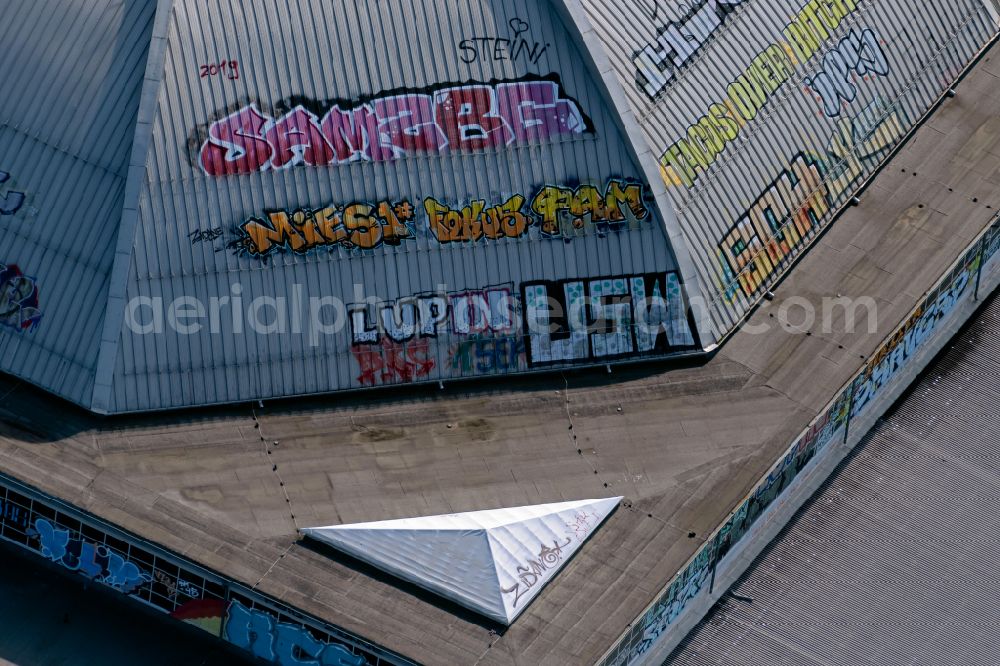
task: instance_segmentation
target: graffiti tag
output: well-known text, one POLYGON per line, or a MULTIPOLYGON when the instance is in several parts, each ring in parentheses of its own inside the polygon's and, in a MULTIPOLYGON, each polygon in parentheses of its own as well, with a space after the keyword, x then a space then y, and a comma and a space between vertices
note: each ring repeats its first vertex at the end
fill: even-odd
POLYGON ((822 69, 812 78, 806 80, 806 87, 815 93, 823 104, 826 115, 832 118, 839 117, 841 110, 855 100, 858 93, 856 77, 867 78, 872 75, 887 76, 890 71, 888 61, 877 34, 871 29, 866 29, 862 32, 853 29, 841 41, 824 56, 822 69))
POLYGON ((332 249, 339 246, 348 249, 368 250, 387 245, 395 246, 414 238, 413 231, 408 225, 414 219, 414 208, 407 200, 398 202, 382 201, 376 204, 355 203, 344 206, 331 205, 313 210, 301 209, 293 212, 279 211, 268 213, 267 219, 252 218, 239 228, 238 239, 228 244, 239 253, 257 257, 265 257, 277 251, 289 250, 300 255, 318 248, 332 249))
POLYGON ((645 354, 696 348, 679 277, 675 272, 605 278, 526 283, 522 285, 525 325, 530 343, 527 348, 529 365, 534 367, 582 360, 619 359, 645 354))
POLYGON ((650 216, 643 202, 645 194, 643 185, 611 179, 603 191, 591 185, 582 185, 574 189, 560 186, 544 186, 533 199, 529 207, 535 217, 523 211, 527 199, 521 195, 516 195, 497 205, 488 207, 485 200, 474 201, 464 207, 454 208, 429 197, 424 203, 431 232, 440 243, 473 242, 483 239, 517 238, 526 234, 530 227, 538 227, 545 236, 561 236, 564 229, 581 229, 589 225, 617 227, 626 223, 636 225, 650 216))
POLYGON ((502 594, 514 594, 514 600, 512 605, 516 608, 520 599, 548 577, 550 570, 557 568, 563 560, 563 549, 573 541, 569 539, 561 545, 557 541, 553 541, 552 546, 542 545, 538 557, 516 567, 518 582, 508 588, 501 588, 502 594))
POLYGON ((213 63, 200 66, 200 78, 206 78, 220 76, 220 75, 229 80, 240 80, 239 62, 235 60, 227 61, 223 60, 217 64, 213 63))
MULTIPOLYGON (((26 199, 26 195, 24 193, 12 191, 7 191, 5 194, 0 191, 0 215, 13 215, 17 213, 23 205, 26 199)), ((10 174, 0 170, 0 185, 2 185, 10 180, 10 174)))
POLYGON ((501 62, 506 61, 521 61, 534 65, 538 63, 551 45, 542 43, 529 39, 530 24, 522 18, 515 18, 508 21, 512 33, 507 37, 474 37, 463 39, 458 43, 459 57, 464 64, 471 64, 481 61, 501 62))
MULTIPOLYGON (((740 218, 719 244, 724 278, 727 287, 737 284, 747 298, 756 294, 779 269, 784 261, 799 249, 815 228, 820 227, 833 211, 833 205, 866 173, 866 165, 880 161, 902 138, 907 123, 900 112, 877 99, 853 119, 842 119, 828 145, 826 159, 802 152, 793 159, 791 165, 780 174, 740 218)), ((731 300, 735 295, 730 290, 728 296, 731 300)))
POLYGON ((700 118, 688 127, 684 135, 668 147, 660 157, 661 174, 666 184, 690 187, 712 166, 748 123, 752 122, 767 105, 777 91, 790 79, 798 67, 810 61, 822 46, 856 8, 858 0, 810 0, 781 32, 785 39, 768 45, 752 60, 743 73, 728 85, 723 99, 710 105, 700 118))
POLYGON ((70 532, 56 527, 46 519, 39 518, 35 521, 34 534, 39 540, 41 555, 51 561, 59 563, 66 568, 127 594, 133 592, 140 586, 153 580, 151 575, 140 570, 134 563, 126 561, 123 557, 111 551, 104 545, 95 544, 79 539, 73 539, 70 532))
POLYGON ((31 331, 38 325, 42 317, 42 313, 39 307, 39 291, 35 280, 24 275, 16 265, 6 265, 0 264, 0 325, 18 331, 31 331))
POLYGON ((705 44, 727 21, 736 8, 747 0, 685 0, 665 3, 654 0, 652 18, 658 27, 656 41, 645 46, 632 57, 636 70, 636 85, 650 97, 654 98, 676 79, 678 72, 688 65, 705 44))
POLYGON ((367 663, 363 656, 354 654, 343 645, 321 642, 302 626, 280 622, 270 613, 248 609, 237 601, 231 601, 224 627, 224 637, 226 641, 264 660, 283 666, 303 665, 342 666, 362 666, 367 663))
POLYGON ((289 112, 275 119, 251 104, 211 124, 198 153, 198 164, 208 176, 236 175, 303 166, 319 167, 359 161, 378 162, 391 161, 411 155, 490 150, 512 145, 546 142, 562 136, 574 136, 593 131, 577 102, 563 95, 557 76, 546 79, 531 78, 488 84, 476 83, 389 94, 360 104, 297 100, 289 112))

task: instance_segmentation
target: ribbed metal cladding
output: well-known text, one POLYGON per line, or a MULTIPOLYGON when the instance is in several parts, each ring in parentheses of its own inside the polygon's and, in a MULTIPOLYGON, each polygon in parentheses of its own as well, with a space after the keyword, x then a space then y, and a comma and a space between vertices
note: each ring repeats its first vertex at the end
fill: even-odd
POLYGON ((108 0, 0 0, 0 43, 3 47, 0 87, 0 240, 0 278, 3 282, 0 311, 0 368, 77 402, 89 401, 125 186, 125 173, 132 147, 138 99, 144 73, 155 2, 108 0))
POLYGON ((903 0, 839 0, 821 3, 798 0, 698 0, 679 4, 650 0, 581 0, 660 166, 692 256, 717 330, 724 334, 786 270, 961 71, 997 30, 991 3, 980 0, 936 0, 914 3, 903 0), (805 209, 814 217, 807 223, 796 223, 805 209), (815 35, 796 43, 806 25, 815 35))
MULTIPOLYGON (((554 238, 542 237, 534 226, 523 237, 442 244, 430 231, 423 205, 426 197, 460 207, 478 199, 492 207, 519 193, 527 197, 526 212, 542 186, 606 185, 613 180, 642 184, 642 177, 582 55, 548 2, 362 2, 343 4, 304 0, 278 4, 261 0, 177 0, 171 18, 164 79, 148 163, 127 298, 161 299, 168 304, 183 296, 205 302, 240 291, 246 307, 255 298, 336 298, 349 305, 370 297, 387 303, 421 294, 507 287, 519 299, 521 286, 532 281, 662 274, 677 267, 651 200, 648 217, 606 232, 590 224, 554 238), (462 150, 312 167, 302 166, 217 177, 207 174, 198 158, 210 124, 249 104, 273 119, 302 103, 320 118, 336 104, 344 109, 403 93, 430 94, 474 81, 495 87, 513 81, 558 82, 558 95, 577 107, 589 127, 484 150, 462 150), (278 211, 407 199, 417 210, 413 239, 364 251, 335 246, 306 253, 282 252, 263 260, 231 248, 245 222, 278 211), (482 37, 508 39, 520 52, 497 58, 496 41, 473 57, 468 41, 482 37), (222 237, 200 239, 205 230, 222 237)), ((308 332, 277 335, 237 334, 137 335, 125 326, 117 364, 112 411, 131 411, 304 394, 364 386, 348 328, 311 342, 308 332)), ((485 367, 481 356, 462 366, 449 340, 415 353, 433 361, 434 371, 420 377, 428 381, 526 370, 521 336, 511 336, 513 368, 485 367)))
POLYGON ((1000 300, 994 299, 896 406, 861 443, 857 452, 808 504, 733 589, 753 603, 728 598, 715 608, 667 661, 671 666, 785 664, 854 666, 858 664, 925 666, 948 664, 967 666, 1000 664, 1000 616, 997 554, 1000 549, 1000 360, 1000 300))

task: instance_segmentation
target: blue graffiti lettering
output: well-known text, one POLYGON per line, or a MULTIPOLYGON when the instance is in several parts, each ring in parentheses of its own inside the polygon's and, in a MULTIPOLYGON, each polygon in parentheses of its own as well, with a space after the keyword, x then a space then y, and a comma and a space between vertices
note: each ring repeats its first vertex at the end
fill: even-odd
POLYGON ((128 562, 121 556, 112 552, 105 546, 91 543, 78 539, 71 539, 70 531, 57 528, 46 519, 39 518, 35 522, 32 534, 39 539, 42 556, 67 568, 127 594, 132 592, 142 585, 151 581, 153 576, 140 570, 134 563, 128 562))
POLYGON ((345 647, 320 641, 302 626, 277 622, 273 616, 263 611, 249 609, 234 600, 229 607, 223 638, 232 644, 251 653, 255 656, 283 666, 363 666, 367 663, 363 656, 353 654, 345 647))
MULTIPOLYGON (((23 205, 27 196, 19 192, 10 191, 5 194, 0 194, 0 215, 14 215, 23 205)), ((0 171, 0 185, 6 182, 10 179, 10 174, 0 171)))

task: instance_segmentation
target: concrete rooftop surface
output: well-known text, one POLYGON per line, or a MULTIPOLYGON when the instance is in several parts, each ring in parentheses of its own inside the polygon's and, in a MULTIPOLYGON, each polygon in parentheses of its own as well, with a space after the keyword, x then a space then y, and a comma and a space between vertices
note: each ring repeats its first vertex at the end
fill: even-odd
POLYGON ((884 666, 990 666, 1000 663, 1000 607, 996 603, 1000 581, 994 574, 1000 538, 1000 517, 995 510, 1000 490, 997 450, 1000 428, 997 407, 1000 397, 1000 300, 994 296, 972 323, 909 391, 907 395, 864 439, 852 455, 732 590, 745 600, 730 597, 716 606, 671 657, 669 666, 777 666, 855 666, 863 663, 884 666))
POLYGON ((776 290, 778 299, 757 309, 750 323, 772 325, 782 300, 797 295, 818 305, 824 297, 874 297, 878 305, 878 332, 845 332, 837 321, 832 333, 775 328, 763 335, 740 331, 703 366, 680 368, 652 363, 606 372, 551 374, 520 380, 391 391, 113 419, 97 418, 7 377, 0 380, 0 471, 318 617, 422 663, 437 664, 591 663, 605 652, 810 421, 988 223, 1000 205, 1000 72, 994 47, 862 195, 861 205, 847 210, 776 290), (627 500, 511 628, 502 630, 354 564, 298 542, 297 528, 613 496, 627 500))

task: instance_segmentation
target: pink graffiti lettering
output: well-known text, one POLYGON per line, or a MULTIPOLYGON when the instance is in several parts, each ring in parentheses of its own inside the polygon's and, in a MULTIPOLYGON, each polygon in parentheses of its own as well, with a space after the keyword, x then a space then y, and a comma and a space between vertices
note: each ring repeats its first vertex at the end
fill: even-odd
POLYGON ((204 144, 200 152, 200 166, 209 176, 221 176, 254 172, 262 169, 270 162, 273 147, 262 137, 262 131, 269 121, 267 117, 260 113, 255 106, 251 105, 224 119, 212 124, 209 130, 209 138, 204 144))
POLYGON ((346 110, 337 103, 321 118, 299 105, 277 120, 264 114, 253 104, 212 123, 199 152, 199 165, 208 176, 216 177, 303 166, 315 167, 359 161, 384 162, 412 155, 490 150, 512 145, 550 141, 562 136, 577 136, 590 131, 589 123, 576 102, 563 96, 557 81, 534 80, 484 84, 473 84, 382 97, 346 110))
POLYGON ((311 166, 320 166, 332 163, 335 156, 332 148, 323 134, 318 119, 302 107, 298 107, 279 120, 265 132, 265 139, 273 149, 271 163, 274 168, 279 169, 302 163, 311 166))

